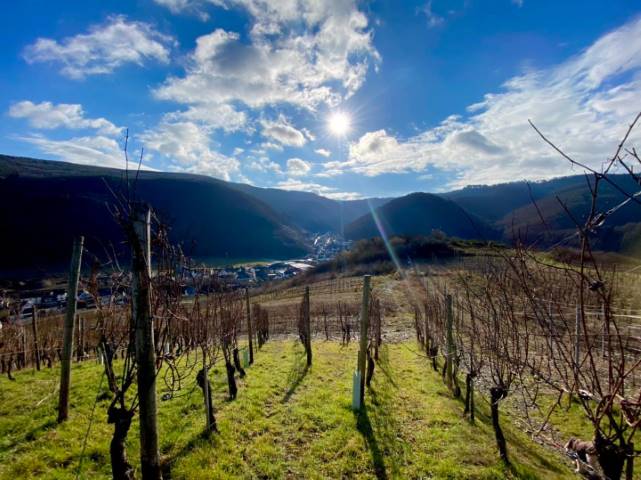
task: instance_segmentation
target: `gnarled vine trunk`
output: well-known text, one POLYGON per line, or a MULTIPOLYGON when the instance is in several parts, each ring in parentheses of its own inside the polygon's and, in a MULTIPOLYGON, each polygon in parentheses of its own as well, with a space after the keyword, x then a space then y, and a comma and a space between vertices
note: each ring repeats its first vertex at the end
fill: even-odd
POLYGON ((234 366, 226 359, 226 368, 228 384, 230 399, 233 400, 237 397, 237 387, 234 375, 235 371, 234 366))
POLYGON ((470 372, 466 374, 466 388, 465 405, 464 414, 470 414, 470 421, 474 423, 475 417, 474 392, 474 384, 475 372, 470 372))
POLYGON ((125 445, 126 440, 132 421, 133 413, 125 408, 112 406, 108 410, 108 423, 114 424, 114 431, 110 446, 110 455, 113 479, 116 480, 135 480, 134 470, 127 460, 125 445))
POLYGON ((627 453, 625 449, 617 445, 610 440, 604 438, 598 431, 594 440, 594 447, 596 451, 599 464, 607 478, 611 480, 619 480, 622 475, 627 453))
POLYGON ((508 395, 504 387, 496 386, 490 389, 491 403, 491 414, 492 424, 495 434, 496 441, 500 457, 505 463, 509 463, 507 452, 506 441, 500 425, 499 416, 499 402, 508 395))
POLYGON ((375 363, 373 358, 370 353, 370 351, 368 348, 367 353, 367 362, 366 379, 366 383, 367 387, 370 387, 371 380, 373 376, 375 367, 375 363))
POLYGON ((239 349, 234 347, 233 352, 233 358, 235 369, 238 371, 241 378, 245 377, 246 373, 244 369, 242 367, 239 355, 239 349))
POLYGON ((208 398, 205 397, 205 374, 204 369, 200 369, 198 373, 196 378, 198 386, 200 387, 203 392, 203 396, 207 410, 207 412, 209 419, 209 425, 210 431, 218 432, 217 427, 214 411, 212 396, 212 392, 211 383, 207 379, 207 392, 208 398))
POLYGON ((430 351, 429 352, 431 359, 432 366, 434 371, 438 371, 437 359, 438 351, 438 346, 434 346, 436 345, 430 347, 430 351))

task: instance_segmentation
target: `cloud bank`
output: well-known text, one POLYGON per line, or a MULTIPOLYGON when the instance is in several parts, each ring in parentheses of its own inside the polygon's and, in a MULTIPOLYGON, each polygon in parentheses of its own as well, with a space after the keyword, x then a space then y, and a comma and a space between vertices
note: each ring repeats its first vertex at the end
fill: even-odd
POLYGON ((111 122, 104 118, 99 118, 93 119, 85 118, 82 105, 78 104, 55 104, 48 102, 34 103, 30 101, 21 101, 11 105, 8 114, 14 118, 22 118, 27 120, 32 127, 40 129, 54 129, 58 128, 79 129, 96 129, 99 133, 109 135, 117 135, 122 131, 122 127, 117 127, 111 122))
POLYGON ((39 38, 31 45, 27 46, 23 53, 25 60, 29 63, 47 62, 60 65, 60 73, 73 79, 82 79, 91 75, 107 74, 127 63, 142 65, 149 60, 157 61, 165 64, 169 62, 170 48, 175 42, 171 37, 161 34, 150 25, 143 22, 128 21, 123 15, 109 17, 105 23, 91 27, 89 33, 81 34, 58 41, 50 38, 39 38))
MULTIPOLYGON (((408 138, 400 138, 383 129, 366 133, 349 145, 349 158, 343 162, 326 162, 326 171, 334 175, 349 171, 371 176, 393 173, 422 172, 430 167, 454 173, 456 178, 450 186, 485 183, 492 184, 525 178, 542 179, 573 173, 569 164, 541 140, 528 123, 528 118, 570 155, 593 167, 599 167, 613 151, 633 117, 641 108, 641 17, 605 35, 579 54, 552 68, 532 70, 508 80, 500 92, 487 94, 480 103, 468 106, 466 115, 452 115, 436 126, 408 138)), ((637 130, 631 140, 639 142, 641 136, 637 130)))

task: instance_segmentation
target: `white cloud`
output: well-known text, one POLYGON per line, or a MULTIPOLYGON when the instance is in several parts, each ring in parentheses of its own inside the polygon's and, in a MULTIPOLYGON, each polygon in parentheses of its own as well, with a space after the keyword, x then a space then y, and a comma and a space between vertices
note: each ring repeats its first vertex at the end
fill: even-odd
POLYGON ((236 175, 236 179, 235 181, 246 184, 254 186, 254 182, 249 178, 246 176, 242 174, 238 174, 236 175))
POLYGON ((187 110, 168 113, 165 117, 167 121, 192 121, 201 123, 211 128, 221 129, 227 132, 233 132, 246 129, 247 123, 247 117, 246 113, 235 109, 232 105, 226 104, 210 104, 206 105, 198 105, 190 106, 187 110))
POLYGON ((263 136, 274 140, 284 145, 290 146, 301 147, 305 144, 307 140, 303 132, 297 129, 281 114, 276 120, 261 120, 262 130, 263 136))
POLYGON ((285 190, 302 191, 314 193, 336 200, 352 200, 362 198, 361 194, 354 192, 343 192, 339 191, 335 188, 313 183, 304 182, 296 179, 289 178, 277 183, 274 187, 285 190))
POLYGON ((203 22, 209 18, 209 14, 203 10, 203 2, 199 0, 153 0, 158 4, 167 8, 174 14, 183 13, 196 14, 203 22))
POLYGON ((263 151, 267 150, 282 151, 284 150, 284 148, 281 144, 270 142, 264 142, 260 144, 260 146, 263 151))
POLYGON ((316 140, 316 136, 308 129, 306 128, 302 128, 302 131, 307 139, 310 141, 314 141, 316 140))
POLYGON ((287 160, 287 171, 288 175, 296 177, 304 176, 308 174, 312 168, 310 164, 299 158, 291 158, 287 160))
POLYGON ((158 153, 175 164, 171 167, 176 170, 209 175, 227 180, 231 179, 231 174, 239 172, 239 160, 220 153, 213 148, 210 136, 210 130, 193 122, 162 122, 159 126, 142 134, 140 138, 146 149, 158 153))
POLYGON ((331 156, 331 152, 328 150, 321 148, 320 149, 316 149, 315 152, 317 154, 327 158, 327 157, 331 156))
POLYGON ((321 172, 315 173, 314 175, 315 177, 324 178, 330 178, 338 176, 345 172, 339 169, 328 169, 321 172))
POLYGON ((268 157, 263 155, 258 157, 250 157, 250 162, 248 168, 252 170, 264 173, 274 173, 279 175, 283 174, 282 170, 279 164, 273 161, 268 157))
POLYGON ((434 28, 442 25, 445 21, 443 17, 435 13, 432 6, 432 0, 429 0, 418 10, 425 15, 427 19, 427 23, 429 28, 434 28))
MULTIPOLYGON (((228 8, 241 7, 248 11, 252 22, 248 41, 242 40, 238 33, 218 29, 209 34, 199 37, 184 76, 168 78, 155 92, 156 97, 190 105, 239 101, 252 108, 260 108, 266 105, 285 103, 312 109, 321 103, 334 104, 354 93, 363 83, 370 63, 379 61, 379 56, 372 43, 372 37, 365 14, 358 10, 355 0, 336 1, 332 0, 293 0, 276 2, 265 0, 215 0, 215 4, 228 8)), ((197 4, 193 2, 172 1, 171 6, 175 10, 197 4)))
MULTIPOLYGON (((36 146, 44 153, 69 162, 96 166, 118 168, 125 168, 125 159, 123 150, 116 140, 103 136, 93 136, 77 137, 65 140, 53 140, 40 135, 30 135, 32 136, 20 137, 21 140, 28 142, 36 146)), ((151 169, 143 164, 142 168, 147 169, 151 169)))
MULTIPOLYGON (((603 36, 581 53, 554 67, 530 71, 506 81, 502 92, 487 94, 481 102, 469 106, 466 117, 450 116, 436 127, 406 139, 400 139, 384 130, 369 132, 350 145, 348 161, 324 163, 328 173, 352 171, 372 176, 388 173, 422 172, 429 166, 454 173, 456 178, 452 186, 480 183, 496 183, 524 178, 541 179, 572 173, 570 165, 540 139, 528 123, 529 118, 555 142, 578 160, 598 168, 613 151, 633 117, 641 108, 638 101, 641 96, 641 17, 603 36)), ((641 128, 633 134, 631 141, 639 143, 641 135, 641 128)))
POLYGON ((111 122, 103 118, 99 118, 93 119, 84 117, 83 107, 79 104, 55 104, 48 102, 34 103, 30 101, 21 101, 11 105, 8 114, 14 118, 21 118, 26 119, 32 127, 40 129, 55 129, 61 127, 71 129, 96 129, 100 133, 106 135, 117 135, 122 132, 122 127, 117 127, 111 122))
POLYGON ((151 25, 141 22, 130 22, 123 16, 111 16, 105 23, 91 27, 89 33, 81 34, 58 41, 53 39, 41 38, 24 50, 24 58, 30 64, 38 62, 51 62, 61 64, 61 74, 74 79, 81 79, 89 75, 106 74, 127 63, 141 65, 147 60, 153 60, 163 63, 169 63, 170 47, 174 42, 172 38, 156 31, 151 25))

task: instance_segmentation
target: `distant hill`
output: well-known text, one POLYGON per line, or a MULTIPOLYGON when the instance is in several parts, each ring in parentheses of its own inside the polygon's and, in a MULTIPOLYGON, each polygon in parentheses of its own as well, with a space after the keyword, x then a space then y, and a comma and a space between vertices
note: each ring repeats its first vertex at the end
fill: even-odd
MULTIPOLYGON (((538 232, 547 228, 556 229, 574 228, 575 224, 563 207, 561 201, 572 212, 572 216, 581 223, 586 219, 591 207, 592 195, 584 177, 569 177, 563 182, 550 181, 547 186, 560 184, 558 188, 553 189, 546 195, 537 195, 536 205, 530 201, 504 215, 497 223, 507 228, 532 229, 538 232), (547 225, 543 225, 536 208, 538 206, 547 225), (569 179, 576 180, 570 183, 569 179)), ((605 211, 613 207, 626 198, 614 186, 602 181, 600 185, 598 198, 597 211, 605 211)), ((630 204, 630 208, 622 208, 608 218, 608 224, 612 226, 641 221, 641 209, 630 204)), ((617 186, 629 192, 635 192, 640 188, 629 176, 620 175, 611 177, 617 186)))
MULTIPOLYGON (((517 237, 529 243, 535 242, 542 247, 556 244, 560 242, 567 245, 577 245, 572 236, 576 231, 574 223, 559 201, 560 199, 569 210, 576 221, 583 222, 589 213, 591 202, 591 192, 584 175, 576 175, 531 183, 517 182, 487 186, 473 186, 441 195, 454 201, 469 211, 493 223, 496 228, 501 229, 504 240, 509 241, 517 237)), ((638 204, 631 203, 610 216, 594 240, 594 246, 599 249, 641 254, 641 242, 638 235, 641 231, 641 209, 638 204)), ((598 211, 605 211, 618 204, 626 198, 618 189, 633 193, 640 188, 628 175, 610 175, 610 179, 618 188, 604 181, 600 184, 598 211)))
MULTIPOLYGON (((464 239, 499 239, 509 243, 516 238, 545 247, 558 244, 573 246, 574 224, 556 198, 562 199, 577 220, 583 222, 590 205, 590 192, 583 174, 533 183, 518 182, 487 186, 473 186, 442 194, 415 193, 394 199, 379 198, 350 201, 338 201, 307 192, 288 191, 227 182, 206 176, 163 172, 141 171, 136 184, 136 191, 140 198, 150 203, 171 229, 171 240, 182 245, 186 253, 199 258, 236 260, 291 258, 306 254, 308 233, 344 232, 348 239, 374 238, 380 235, 373 211, 387 235, 429 235, 434 229, 464 239)), ((124 249, 121 232, 107 207, 115 202, 112 191, 124 192, 125 174, 122 170, 0 155, 0 262, 3 272, 15 268, 45 269, 56 267, 66 268, 72 237, 84 233, 89 250, 97 254, 113 249, 124 249)), ((641 255, 641 207, 631 203, 610 217, 595 240, 595 248, 641 255)), ((598 209, 603 212, 625 198, 616 188, 603 183, 598 209)), ((634 193, 639 187, 625 174, 610 177, 623 190, 634 193)))
POLYGON ((466 212, 461 206, 454 202, 433 194, 423 193, 414 193, 393 200, 375 209, 373 213, 369 213, 359 218, 346 227, 346 237, 355 240, 379 236, 381 227, 387 236, 430 235, 433 230, 439 230, 448 235, 465 239, 480 238, 497 238, 497 232, 487 223, 473 214, 466 212))
POLYGON ((491 185, 476 185, 468 186, 462 189, 440 194, 445 198, 454 201, 470 212, 489 221, 498 221, 509 213, 521 207, 531 204, 532 199, 537 200, 564 189, 570 186, 575 186, 581 183, 585 186, 585 177, 580 175, 559 178, 547 181, 529 182, 522 181, 491 185))
MULTIPOLYGON (((143 171, 139 174, 143 178, 184 179, 187 178, 198 179, 209 184, 224 186, 249 195, 261 201, 280 214, 289 225, 304 229, 310 232, 340 232, 343 227, 368 211, 387 202, 390 198, 374 198, 359 200, 338 201, 309 192, 256 187, 251 185, 224 181, 210 177, 190 174, 162 172, 143 171)), ((51 161, 0 155, 0 177, 15 175, 34 177, 65 176, 107 176, 123 178, 123 170, 75 164, 58 161, 51 161)))
MULTIPOLYGON (((568 226, 565 213, 561 214, 562 208, 556 198, 558 196, 580 215, 586 213, 590 205, 590 191, 584 175, 574 175, 545 181, 527 182, 523 181, 492 185, 470 186, 440 195, 454 201, 470 212, 486 220, 504 224, 514 218, 518 218, 519 222, 534 223, 541 223, 533 203, 534 200, 541 210, 546 212, 553 224, 559 226, 568 226)), ((604 208, 622 200, 624 196, 608 183, 601 182, 600 199, 604 208)), ((610 179, 625 191, 634 192, 638 187, 628 175, 610 175, 610 179)), ((619 214, 610 220, 619 225, 625 219, 619 214)), ((637 218, 634 212, 626 212, 633 218, 637 218)))
MULTIPOLYGON (((291 258, 303 255, 307 250, 305 239, 306 232, 341 232, 344 226, 370 209, 366 200, 337 201, 311 193, 263 188, 224 181, 206 176, 166 172, 140 171, 135 189, 141 199, 149 202, 171 228, 171 241, 182 244, 185 252, 199 258, 218 259, 268 259, 291 258)), ((0 215, 4 234, 1 241, 0 262, 6 270, 20 267, 37 271, 52 268, 65 268, 73 236, 85 234, 88 245, 98 253, 122 245, 122 235, 107 206, 116 202, 111 191, 122 192, 126 183, 124 170, 44 160, 0 155, 0 215)), ((371 205, 378 206, 388 199, 371 199, 371 205)))
MULTIPOLYGON (((502 229, 506 238, 518 237, 528 242, 539 241, 543 246, 560 243, 576 245, 576 241, 565 240, 576 232, 575 222, 584 223, 591 209, 592 195, 584 177, 569 177, 576 182, 562 182, 563 187, 553 191, 547 195, 536 199, 536 205, 531 202, 512 211, 496 222, 497 226, 502 229), (571 218, 561 203, 571 212, 571 218)), ((641 209, 638 204, 630 203, 609 216, 593 240, 593 245, 596 249, 618 251, 628 253, 638 253, 641 239, 638 234, 641 229, 641 209)), ((604 212, 617 205, 626 198, 616 187, 601 181, 596 212, 604 212)), ((636 192, 639 188, 628 175, 611 176, 612 181, 620 188, 628 192, 636 192)))
POLYGON ((391 199, 385 198, 373 198, 365 200, 358 200, 338 201, 308 192, 280 190, 273 188, 260 188, 245 184, 229 183, 230 187, 248 194, 262 201, 281 214, 293 225, 311 232, 321 232, 331 231, 341 233, 344 227, 370 210, 384 204, 391 199))
MULTIPOLYGON (((4 268, 18 268, 45 269, 64 264, 68 259, 72 237, 85 234, 88 249, 98 255, 122 247, 122 235, 108 208, 117 203, 111 191, 122 192, 125 183, 123 171, 55 162, 0 156, 0 220, 2 227, 0 262, 4 268)), ((287 224, 282 216, 260 200, 227 186, 225 182, 202 176, 149 172, 140 172, 135 189, 139 198, 150 203, 171 229, 170 234, 172 241, 182 244, 186 253, 197 257, 234 258, 290 258, 304 254, 306 250, 301 231, 287 224)))

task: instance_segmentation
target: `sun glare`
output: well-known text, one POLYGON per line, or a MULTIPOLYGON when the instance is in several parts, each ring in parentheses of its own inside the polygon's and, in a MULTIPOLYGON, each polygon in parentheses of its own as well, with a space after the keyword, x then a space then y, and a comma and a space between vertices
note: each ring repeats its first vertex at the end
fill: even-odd
POLYGON ((351 123, 349 115, 343 112, 336 112, 331 115, 328 120, 328 127, 330 132, 334 135, 338 136, 342 136, 349 132, 351 125, 351 123))

